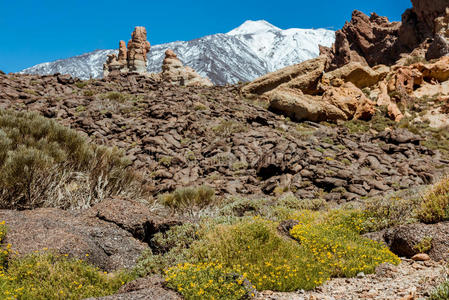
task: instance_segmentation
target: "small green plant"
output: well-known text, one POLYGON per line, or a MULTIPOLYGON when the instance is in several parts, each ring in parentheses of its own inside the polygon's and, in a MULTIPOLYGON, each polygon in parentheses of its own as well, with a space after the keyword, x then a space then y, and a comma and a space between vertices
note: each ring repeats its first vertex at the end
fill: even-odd
POLYGON ((116 92, 107 92, 109 93, 99 95, 100 99, 107 99, 111 101, 120 102, 118 103, 123 103, 130 99, 130 95, 124 93, 116 92))
POLYGON ((426 253, 431 250, 432 246, 432 237, 425 237, 417 244, 413 247, 414 250, 420 253, 426 253))
POLYGON ((237 133, 246 131, 247 129, 244 125, 238 122, 231 120, 228 121, 222 120, 218 126, 212 128, 212 129, 215 133, 216 134, 222 137, 228 137, 232 135, 237 133))
POLYGON ((426 223, 435 223, 443 221, 449 220, 449 177, 446 177, 431 187, 427 193, 423 197, 421 206, 418 209, 417 216, 420 221, 426 223))
POLYGON ((238 300, 242 299, 248 295, 249 289, 244 286, 245 279, 237 274, 233 273, 232 269, 225 268, 220 263, 203 263, 193 264, 187 263, 169 268, 166 272, 166 280, 168 287, 178 291, 186 300, 195 299, 209 299, 238 300))
POLYGON ((427 63, 427 59, 426 61, 425 57, 419 56, 411 56, 407 58, 404 64, 404 66, 408 66, 413 65, 413 64, 422 62, 423 63, 427 63))
POLYGON ((130 275, 123 273, 115 274, 115 276, 109 276, 95 268, 80 260, 48 253, 46 254, 35 254, 20 258, 14 258, 9 261, 6 269, 0 270, 0 297, 3 299, 34 299, 38 300, 51 299, 82 299, 90 297, 97 297, 106 296, 114 293, 125 283, 131 279, 130 275))
POLYGON ((75 87, 76 86, 81 89, 82 89, 87 85, 88 85, 90 81, 78 81, 75 83, 75 87))
POLYGON ((84 96, 90 97, 95 95, 95 92, 91 90, 84 90, 83 93, 84 96))
POLYGON ((168 156, 164 156, 159 159, 159 164, 168 168, 170 167, 173 159, 173 157, 168 156))
POLYGON ((29 89, 25 89, 24 92, 28 94, 35 95, 33 96, 37 96, 39 95, 35 90, 29 89))
POLYGON ((173 213, 179 212, 188 214, 193 218, 197 212, 209 206, 214 203, 215 199, 215 192, 213 188, 206 186, 199 186, 201 187, 196 187, 180 188, 171 193, 167 193, 160 196, 159 198, 162 204, 163 204, 171 209, 173 213))
POLYGON ((433 291, 428 299, 429 300, 445 300, 449 299, 449 280, 447 280, 440 285, 433 291))

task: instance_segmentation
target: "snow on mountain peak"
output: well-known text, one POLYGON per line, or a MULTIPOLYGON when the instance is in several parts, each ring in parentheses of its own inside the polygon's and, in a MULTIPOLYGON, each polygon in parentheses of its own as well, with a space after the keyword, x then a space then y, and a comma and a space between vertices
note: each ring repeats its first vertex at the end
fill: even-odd
POLYGON ((272 30, 277 31, 281 31, 281 29, 275 26, 264 20, 252 21, 253 20, 248 20, 238 27, 227 33, 229 35, 236 35, 255 34, 265 32, 272 30))
MULTIPOLYGON (((195 70, 201 75, 209 77, 214 83, 219 84, 235 83, 239 81, 251 81, 258 77, 270 72, 319 56, 319 49, 318 45, 331 46, 335 39, 335 32, 324 29, 304 29, 294 28, 283 30, 263 20, 255 21, 249 20, 226 34, 221 33, 207 36, 190 41, 180 41, 153 46, 147 56, 149 64, 147 70, 151 72, 160 72, 165 51, 169 48, 173 50, 184 63, 195 70)), ((87 79, 91 77, 98 78, 102 77, 103 66, 108 54, 117 53, 117 50, 99 50, 74 57, 37 65, 22 71, 22 73, 41 74, 52 74, 56 73, 69 74, 80 78, 87 79)))

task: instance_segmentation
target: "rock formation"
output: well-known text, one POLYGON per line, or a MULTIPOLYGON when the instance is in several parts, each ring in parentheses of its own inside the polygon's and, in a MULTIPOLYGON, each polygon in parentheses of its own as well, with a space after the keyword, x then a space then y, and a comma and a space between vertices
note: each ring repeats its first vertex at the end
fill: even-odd
POLYGON ((381 17, 374 13, 369 17, 359 11, 354 11, 350 22, 346 23, 342 29, 336 32, 336 41, 332 48, 320 47, 320 52, 328 57, 328 64, 325 70, 332 70, 341 67, 350 62, 358 62, 372 66, 380 64, 392 65, 404 55, 411 53, 419 48, 423 50, 427 59, 439 58, 449 53, 449 29, 448 25, 449 17, 449 0, 412 0, 413 7, 404 12, 401 22, 391 22, 385 17, 381 17))
POLYGON ((147 55, 150 49, 150 44, 147 40, 147 33, 145 27, 135 27, 134 31, 133 31, 131 40, 129 40, 127 48, 124 41, 119 41, 119 51, 118 56, 114 54, 109 54, 107 60, 103 67, 103 73, 104 77, 111 75, 116 75, 122 73, 134 72, 139 73, 146 73, 147 55))
POLYGON ((161 77, 163 81, 168 82, 172 84, 184 86, 213 86, 212 82, 207 78, 202 77, 194 70, 188 66, 184 66, 175 53, 169 48, 165 53, 165 58, 163 62, 162 69, 161 77))

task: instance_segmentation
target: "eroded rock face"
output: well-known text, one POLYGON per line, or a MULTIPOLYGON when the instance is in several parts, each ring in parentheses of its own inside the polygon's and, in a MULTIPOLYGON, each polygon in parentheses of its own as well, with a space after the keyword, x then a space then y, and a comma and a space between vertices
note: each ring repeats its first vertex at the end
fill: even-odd
POLYGON ((445 260, 446 262, 449 258, 449 239, 447 238, 449 235, 449 222, 443 222, 441 223, 428 225, 419 223, 399 226, 387 230, 384 235, 384 238, 391 251, 401 256, 411 257, 419 253, 420 253, 419 248, 415 246, 419 244, 426 239, 431 245, 428 255, 435 261, 445 260))
POLYGON ((176 85, 187 86, 213 86, 212 82, 207 78, 202 77, 194 70, 188 66, 184 66, 175 53, 169 48, 165 53, 165 58, 163 62, 162 68, 162 72, 160 75, 163 81, 176 85))
POLYGON ((369 17, 363 13, 357 10, 353 12, 351 21, 345 24, 344 27, 336 32, 336 39, 335 43, 330 51, 326 50, 329 54, 329 58, 327 70, 333 70, 343 66, 351 62, 356 62, 372 66, 380 64, 391 65, 396 61, 402 49, 397 47, 397 43, 399 36, 399 30, 402 23, 396 22, 390 23, 386 17, 381 17, 374 13, 369 17))
POLYGON ((145 205, 134 201, 119 199, 109 199, 85 211, 66 211, 54 208, 48 208, 24 211, 0 210, 0 219, 5 221, 9 231, 5 242, 12 244, 12 250, 24 255, 37 251, 48 250, 82 259, 106 271, 111 271, 123 268, 132 268, 143 251, 149 249, 149 240, 155 233, 167 230, 172 226, 181 223, 155 216, 145 205))
POLYGON ((325 69, 326 56, 319 56, 318 58, 306 61, 296 65, 290 66, 263 76, 244 86, 241 91, 242 95, 247 98, 256 98, 264 94, 273 90, 283 84, 287 84, 287 87, 298 88, 311 94, 317 94, 317 85, 325 69))
POLYGON ((109 54, 107 60, 103 67, 103 73, 104 77, 111 75, 117 75, 121 73, 135 72, 141 74, 146 73, 147 59, 147 54, 150 50, 150 44, 147 40, 147 33, 145 27, 141 27, 137 26, 132 33, 132 38, 129 40, 127 48, 124 41, 119 41, 119 51, 118 56, 114 54, 109 54))

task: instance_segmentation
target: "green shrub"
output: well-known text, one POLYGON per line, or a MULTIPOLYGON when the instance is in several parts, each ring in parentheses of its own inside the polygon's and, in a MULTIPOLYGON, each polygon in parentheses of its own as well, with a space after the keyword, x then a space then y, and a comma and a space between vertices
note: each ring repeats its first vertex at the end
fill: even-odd
POLYGON ((432 292, 430 298, 429 296, 428 300, 445 300, 449 299, 449 281, 446 281, 439 286, 432 292))
POLYGON ((363 231, 363 212, 348 210, 338 210, 327 213, 320 213, 307 211, 303 211, 295 217, 300 223, 291 230, 291 235, 296 239, 314 255, 315 259, 325 265, 331 276, 340 277, 354 277, 358 272, 370 273, 374 272, 376 266, 382 263, 387 263, 398 264, 401 260, 396 256, 390 252, 388 248, 376 242, 360 236, 359 233, 363 231))
POLYGON ((159 197, 162 204, 163 204, 171 209, 173 213, 178 212, 183 213, 187 213, 193 217, 196 212, 209 206, 214 202, 215 198, 215 191, 211 187, 205 186, 198 187, 194 187, 182 188, 177 189, 173 192, 164 194, 159 197))
POLYGON ((0 174, 0 208, 17 209, 23 209, 47 206, 53 207, 70 208, 86 207, 97 202, 106 197, 116 195, 127 195, 140 196, 141 186, 136 175, 127 167, 131 164, 118 149, 98 146, 90 142, 78 132, 60 125, 35 113, 0 110, 0 174))
POLYGON ((230 120, 228 121, 224 120, 220 122, 220 124, 212 128, 216 135, 223 137, 228 137, 233 135, 234 134, 246 131, 247 129, 243 124, 236 121, 230 120))
POLYGON ((380 230, 398 225, 412 222, 416 220, 414 217, 415 211, 419 204, 420 200, 419 198, 410 196, 406 197, 399 197, 395 196, 387 198, 383 197, 368 200, 365 202, 364 211, 364 217, 365 219, 363 224, 365 232, 369 232, 380 231, 380 230))
POLYGON ((0 271, 0 294, 2 299, 83 299, 89 297, 99 297, 109 295, 115 293, 123 284, 131 279, 129 276, 124 273, 116 274, 112 276, 106 274, 78 259, 73 259, 47 253, 49 254, 35 254, 20 258, 11 259, 8 263, 7 269, 0 271))
POLYGON ((176 266, 168 269, 166 273, 166 280, 169 287, 177 291, 187 299, 208 299, 239 300, 248 294, 248 290, 244 285, 244 279, 234 274, 231 269, 224 268, 221 264, 211 263, 189 264, 189 263, 176 266))
POLYGON ((130 99, 130 95, 124 93, 116 92, 107 92, 109 93, 99 95, 100 99, 107 99, 111 101, 120 102, 118 103, 123 103, 130 99))
POLYGON ((449 220, 449 177, 446 177, 429 189, 429 190, 423 197, 421 206, 418 209, 417 216, 420 221, 426 223, 435 223, 443 221, 449 220))
POLYGON ((234 225, 219 225, 209 229, 199 241, 193 243, 191 247, 193 255, 199 262, 211 262, 218 263, 249 280, 259 290, 292 291, 300 289, 311 289, 319 285, 329 278, 329 274, 321 263, 314 260, 313 254, 293 240, 282 237, 277 233, 277 223, 256 218, 246 218, 234 225))
POLYGON ((141 278, 150 274, 160 273, 164 270, 172 266, 189 261, 190 257, 190 253, 188 249, 193 242, 198 239, 197 231, 199 230, 199 225, 190 223, 186 223, 179 226, 175 226, 164 232, 157 233, 150 242, 151 249, 144 252, 133 271, 141 278))

